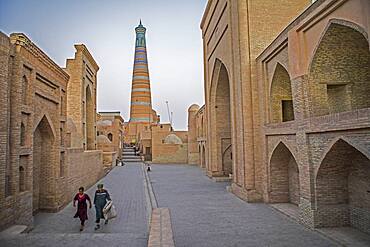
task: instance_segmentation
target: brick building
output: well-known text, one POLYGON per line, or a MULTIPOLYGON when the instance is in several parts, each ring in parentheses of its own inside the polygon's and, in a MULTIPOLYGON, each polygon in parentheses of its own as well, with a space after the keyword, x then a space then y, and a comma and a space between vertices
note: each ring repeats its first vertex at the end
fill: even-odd
POLYGON ((122 155, 124 140, 123 136, 124 130, 124 120, 120 114, 120 112, 99 112, 97 115, 97 150, 103 150, 103 156, 104 164, 109 167, 115 166, 122 157, 122 155))
POLYGON ((188 146, 189 144, 188 151, 188 164, 197 164, 202 168, 206 168, 206 123, 205 104, 201 107, 195 104, 194 104, 189 107, 188 112, 188 146))
POLYGON ((48 211, 53 212, 59 210, 69 202, 79 186, 90 186, 103 175, 102 156, 102 151, 93 151, 85 152, 81 145, 72 148, 67 133, 75 125, 73 121, 68 121, 67 104, 70 75, 54 62, 24 34, 19 33, 11 34, 10 37, 0 32, 0 69, 1 73, 0 82, 1 87, 0 128, 0 216, 2 220, 0 224, 0 230, 12 224, 32 226, 33 220, 33 215, 40 211, 48 211))
MULTIPOLYGON (((201 24, 203 35, 205 75, 205 108, 198 111, 193 118, 197 129, 206 130, 205 141, 200 141, 199 155, 205 150, 205 158, 200 158, 199 164, 205 165, 209 177, 232 177, 231 191, 244 200, 250 202, 287 203, 294 207, 301 222, 311 227, 352 226, 370 234, 370 96, 370 68, 369 35, 370 2, 360 0, 319 0, 312 3, 306 0, 257 1, 209 0, 201 24), (198 123, 197 116, 206 120, 198 123)), ((196 138, 202 140, 201 135, 196 138)))
POLYGON ((76 135, 71 140, 78 140, 78 143, 72 143, 74 147, 81 147, 85 150, 96 150, 96 102, 97 74, 99 67, 84 44, 79 44, 74 46, 76 50, 75 55, 73 59, 67 59, 65 71, 70 75, 67 91, 67 116, 73 121, 76 126, 76 133, 71 133, 71 135, 76 135))
POLYGON ((177 163, 184 164, 188 163, 188 131, 174 131, 170 124, 156 124, 151 126, 151 134, 152 156, 152 163, 164 163, 173 164, 177 163))

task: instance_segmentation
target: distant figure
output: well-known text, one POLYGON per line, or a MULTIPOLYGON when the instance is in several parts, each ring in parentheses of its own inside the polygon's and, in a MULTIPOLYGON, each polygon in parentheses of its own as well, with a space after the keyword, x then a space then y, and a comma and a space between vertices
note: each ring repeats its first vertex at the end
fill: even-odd
POLYGON ((150 172, 151 171, 151 167, 150 164, 147 164, 147 171, 150 172))
POLYGON ((83 231, 85 222, 88 218, 87 211, 87 200, 89 203, 89 208, 93 207, 92 206, 90 198, 87 194, 84 193, 84 187, 80 187, 79 190, 79 191, 75 196, 73 202, 73 207, 76 207, 76 201, 78 201, 77 210, 76 215, 75 213, 74 218, 80 217, 79 218, 81 222, 80 231, 83 231))
MULTIPOLYGON (((111 200, 110 196, 107 190, 103 189, 103 184, 98 184, 97 186, 98 190, 96 190, 94 198, 94 202, 96 213, 96 223, 95 230, 98 230, 100 227, 100 219, 105 217, 104 216, 103 213, 103 209, 107 202, 111 200)), ((108 219, 106 219, 105 222, 106 225, 108 223, 108 219)))

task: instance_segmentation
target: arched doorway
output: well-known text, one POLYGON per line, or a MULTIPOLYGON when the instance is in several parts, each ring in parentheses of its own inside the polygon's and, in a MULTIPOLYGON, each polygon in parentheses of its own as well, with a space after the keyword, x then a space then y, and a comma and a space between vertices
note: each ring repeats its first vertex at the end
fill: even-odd
POLYGON ((281 64, 277 63, 274 74, 272 80, 270 94, 270 122, 275 123, 281 122, 290 121, 294 120, 294 114, 292 93, 290 77, 287 71, 281 64))
POLYGON ((95 111, 94 107, 92 95, 92 91, 88 85, 86 88, 86 110, 85 108, 86 114, 86 131, 85 129, 86 137, 86 144, 87 150, 94 150, 95 148, 95 137, 94 118, 95 111))
POLYGON ((315 186, 316 186, 315 194, 316 198, 316 217, 317 227, 337 227, 350 225, 366 232, 370 234, 370 160, 364 154, 341 138, 332 147, 323 160, 317 173, 315 186))
POLYGON ((211 130, 211 136, 212 136, 210 145, 212 145, 210 156, 211 160, 211 164, 216 164, 217 174, 223 176, 228 176, 232 171, 232 155, 225 155, 226 149, 232 149, 231 144, 232 144, 231 135, 231 121, 230 98, 230 86, 228 73, 224 64, 220 61, 216 60, 214 72, 211 93, 211 116, 210 114, 211 120, 210 124, 211 130))
POLYGON ((52 163, 53 165, 54 149, 54 137, 53 132, 48 120, 45 115, 38 125, 34 132, 33 137, 33 214, 42 209, 47 209, 51 203, 48 199, 52 193, 51 189, 54 177, 52 163))
POLYGON ((280 142, 273 152, 270 161, 270 203, 291 203, 295 205, 299 205, 300 199, 300 190, 299 171, 298 166, 294 157, 288 148, 281 142, 280 142))
POLYGON ((331 23, 328 27, 317 48, 310 67, 310 89, 312 101, 313 116, 319 116, 370 107, 370 97, 367 96, 370 94, 370 57, 369 44, 365 33, 360 33, 361 28, 354 24, 343 21, 343 24, 331 23))

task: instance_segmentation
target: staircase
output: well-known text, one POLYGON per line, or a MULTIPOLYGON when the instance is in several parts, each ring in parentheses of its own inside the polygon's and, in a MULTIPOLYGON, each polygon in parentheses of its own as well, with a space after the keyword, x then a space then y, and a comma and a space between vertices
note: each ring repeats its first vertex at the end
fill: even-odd
POLYGON ((125 147, 123 150, 123 157, 122 161, 123 163, 134 162, 142 162, 142 160, 140 156, 135 155, 135 148, 131 147, 125 147))

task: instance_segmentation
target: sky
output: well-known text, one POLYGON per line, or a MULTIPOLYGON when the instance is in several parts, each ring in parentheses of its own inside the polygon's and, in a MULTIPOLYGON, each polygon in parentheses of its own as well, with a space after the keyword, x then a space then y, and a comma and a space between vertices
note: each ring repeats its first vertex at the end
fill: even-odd
POLYGON ((161 122, 169 122, 166 104, 168 100, 170 109, 173 113, 173 125, 176 130, 182 130, 187 129, 187 108, 194 103, 200 105, 204 104, 203 75, 203 56, 200 23, 207 1, 206 0, 64 0, 0 0, 0 31, 9 34, 15 32, 23 32, 52 59, 61 67, 65 67, 66 59, 73 58, 75 50, 73 45, 77 43, 84 43, 99 65, 97 105, 98 111, 120 111, 125 121, 129 121, 129 109, 135 41, 135 28, 141 18, 143 24, 147 29, 146 35, 153 107, 161 117, 161 122))

